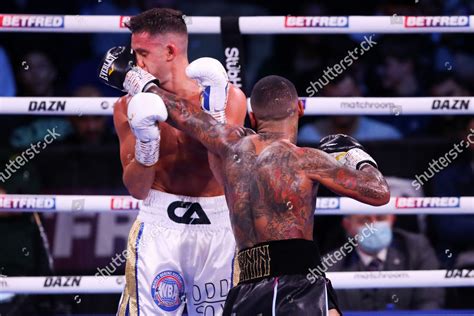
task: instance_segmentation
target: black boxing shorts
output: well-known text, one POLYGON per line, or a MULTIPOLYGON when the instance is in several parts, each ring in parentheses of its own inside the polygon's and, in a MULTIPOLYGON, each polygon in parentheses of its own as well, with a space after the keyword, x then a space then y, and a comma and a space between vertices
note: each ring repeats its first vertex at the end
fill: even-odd
POLYGON ((321 263, 318 249, 313 241, 298 239, 288 239, 290 240, 272 241, 258 244, 252 247, 240 251, 237 257, 240 269, 239 283, 230 290, 225 303, 223 316, 244 316, 257 315, 261 316, 286 315, 309 315, 313 316, 328 315, 328 310, 335 309, 342 315, 342 311, 338 308, 336 295, 329 279, 324 276, 319 276, 312 278, 308 278, 309 269, 318 267, 321 263))

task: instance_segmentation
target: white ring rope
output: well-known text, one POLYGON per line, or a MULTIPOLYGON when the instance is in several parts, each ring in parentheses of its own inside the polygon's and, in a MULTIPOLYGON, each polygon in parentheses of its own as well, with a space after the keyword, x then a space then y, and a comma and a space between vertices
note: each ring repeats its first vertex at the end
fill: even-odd
MULTIPOLYGON (((474 197, 465 196, 463 197, 392 197, 389 203, 383 206, 379 207, 370 206, 345 197, 327 197, 317 198, 315 214, 320 215, 366 214, 464 214, 474 214, 474 197)), ((8 195, 0 195, 0 212, 69 212, 74 212, 78 211, 85 212, 130 211, 138 211, 143 201, 134 199, 130 196, 73 195, 8 195)))
MULTIPOLYGON (((470 287, 474 286, 474 270, 462 269, 456 269, 454 270, 420 270, 416 271, 408 270, 397 271, 361 272, 328 272, 327 276, 331 281, 335 289, 389 288, 409 288, 432 287, 470 287)), ((78 276, 26 277, 0 277, 0 293, 48 294, 70 294, 111 293, 118 293, 122 292, 124 285, 124 276, 102 276, 97 274, 97 276, 78 276)))
MULTIPOLYGON (((327 34, 368 33, 455 33, 474 32, 474 16, 398 16, 395 11, 393 16, 254 16, 238 17, 241 34, 311 34, 322 33, 327 34)), ((73 15, 36 15, 14 14, 0 14, 0 32, 49 32, 72 33, 114 33, 129 32, 123 23, 130 18, 126 16, 73 15)), ((187 24, 189 33, 214 34, 221 34, 220 17, 208 16, 188 16, 184 19, 187 24)))
MULTIPOLYGON (((305 105, 305 115, 312 115, 427 115, 474 115, 474 97, 399 97, 395 98, 379 97, 313 97, 301 99, 305 105)), ((118 98, 102 97, 0 97, 0 115, 68 115, 72 116, 79 115, 113 115, 113 104, 118 98)))

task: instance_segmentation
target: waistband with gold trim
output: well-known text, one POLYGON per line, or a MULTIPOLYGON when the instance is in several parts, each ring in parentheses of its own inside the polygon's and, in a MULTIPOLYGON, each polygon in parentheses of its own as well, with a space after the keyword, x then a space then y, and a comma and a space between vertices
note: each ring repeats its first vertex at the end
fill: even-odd
POLYGON ((310 268, 314 268, 320 265, 321 261, 319 251, 314 241, 299 239, 289 239, 287 240, 270 241, 258 244, 252 247, 241 250, 237 256, 240 270, 239 283, 251 283, 259 281, 266 278, 284 275, 302 274, 306 275, 310 268))

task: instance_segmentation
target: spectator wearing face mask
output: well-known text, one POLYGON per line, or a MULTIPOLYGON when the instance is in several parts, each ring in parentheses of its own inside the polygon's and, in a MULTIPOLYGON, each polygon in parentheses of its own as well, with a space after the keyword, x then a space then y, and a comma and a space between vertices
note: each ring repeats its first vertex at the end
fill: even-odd
MULTIPOLYGON (((420 234, 415 234, 393 227, 395 220, 395 215, 351 215, 344 217, 342 224, 348 238, 348 244, 325 256, 334 258, 330 260, 322 260, 328 264, 327 270, 331 272, 366 271, 415 270, 432 270, 440 268, 434 251, 426 238, 420 234), (342 260, 335 260, 335 252, 342 252, 342 260), (351 236, 354 246, 349 241, 351 236)), ((438 309, 443 306, 444 298, 444 290, 440 288, 380 288, 372 289, 336 290, 341 308, 345 310, 422 310, 438 309)), ((340 253, 336 258, 341 258, 340 253)))

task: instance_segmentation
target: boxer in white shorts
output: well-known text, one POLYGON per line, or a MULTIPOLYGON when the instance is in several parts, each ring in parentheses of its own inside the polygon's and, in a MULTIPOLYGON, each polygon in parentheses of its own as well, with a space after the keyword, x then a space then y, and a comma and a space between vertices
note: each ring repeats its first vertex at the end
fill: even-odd
POLYGON ((121 301, 119 315, 135 314, 148 315, 181 315, 186 301, 189 315, 221 315, 227 294, 232 284, 232 266, 235 250, 235 243, 229 222, 228 211, 224 197, 195 197, 179 196, 151 189, 131 230, 128 245, 129 250, 126 277, 127 285, 121 301))
MULTIPOLYGON (((120 142, 120 156, 123 168, 123 181, 129 192, 135 198, 144 200, 144 204, 129 234, 126 273, 126 284, 119 306, 118 315, 182 315, 186 302, 188 315, 221 315, 225 298, 230 287, 235 244, 232 233, 222 185, 213 175, 211 167, 218 162, 199 142, 167 124, 135 120, 138 116, 127 117, 129 94, 117 100, 114 109, 114 123, 120 142)), ((242 91, 228 83, 225 71, 221 64, 209 63, 204 58, 198 63, 189 65, 187 55, 188 34, 182 13, 171 9, 158 8, 149 10, 131 18, 127 25, 132 32, 131 46, 136 64, 157 78, 161 87, 189 101, 193 104, 207 106, 214 102, 226 102, 225 117, 215 119, 225 119, 230 123, 242 125, 246 114, 246 98, 242 91)), ((113 84, 113 73, 121 65, 116 59, 118 54, 123 54, 125 47, 115 47, 109 51, 99 71, 99 77, 109 84, 113 84)), ((130 60, 126 60, 122 67, 130 66, 130 60)), ((148 104, 142 104, 145 110, 148 104)))

